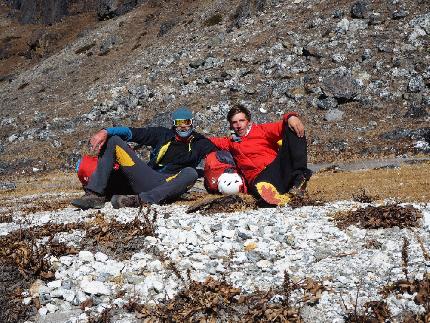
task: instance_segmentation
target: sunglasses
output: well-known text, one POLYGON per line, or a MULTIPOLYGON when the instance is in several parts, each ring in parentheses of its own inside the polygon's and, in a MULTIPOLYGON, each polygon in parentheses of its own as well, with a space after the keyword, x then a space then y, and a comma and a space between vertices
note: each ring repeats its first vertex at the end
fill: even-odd
POLYGON ((193 124, 193 120, 191 119, 177 119, 173 120, 174 127, 175 126, 177 127, 182 126, 191 126, 193 124))

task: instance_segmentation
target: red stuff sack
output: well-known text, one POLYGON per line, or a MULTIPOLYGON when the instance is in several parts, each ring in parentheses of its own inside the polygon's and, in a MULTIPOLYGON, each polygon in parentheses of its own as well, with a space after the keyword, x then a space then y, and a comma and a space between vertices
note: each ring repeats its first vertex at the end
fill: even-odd
MULTIPOLYGON (((97 167, 98 161, 98 156, 83 155, 81 159, 78 162, 76 168, 78 177, 83 186, 87 185, 90 177, 94 172, 97 167)), ((118 170, 119 168, 119 164, 115 163, 113 168, 114 170, 118 170)))
POLYGON ((83 186, 87 186, 90 177, 96 169, 98 161, 98 156, 83 155, 81 159, 79 160, 76 168, 78 177, 83 186))
MULTIPOLYGON (((204 185, 206 189, 209 193, 220 193, 218 186, 218 180, 221 175, 225 173, 238 173, 234 160, 230 152, 223 150, 212 152, 206 156, 204 168, 204 185)), ((240 192, 246 193, 247 190, 245 185, 243 184, 240 192)), ((244 182, 243 177, 241 182, 245 183, 244 182)))

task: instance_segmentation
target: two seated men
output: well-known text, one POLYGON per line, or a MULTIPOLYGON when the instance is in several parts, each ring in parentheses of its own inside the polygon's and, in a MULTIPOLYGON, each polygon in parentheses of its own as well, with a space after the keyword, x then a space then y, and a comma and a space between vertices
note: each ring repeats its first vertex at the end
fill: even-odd
POLYGON ((252 122, 250 112, 245 106, 234 106, 226 116, 233 134, 229 137, 205 137, 194 130, 192 111, 185 107, 180 108, 172 114, 173 127, 146 127, 142 128, 116 127, 102 129, 92 136, 90 140, 91 148, 98 153, 98 161, 96 169, 89 179, 83 196, 72 201, 72 205, 81 209, 102 208, 109 197, 114 208, 127 207, 137 207, 143 204, 157 204, 167 202, 180 196, 193 186, 198 177, 196 167, 209 153, 219 150, 228 151, 233 158, 238 172, 244 179, 249 193, 271 205, 283 205, 288 203, 293 195, 302 195, 312 172, 307 167, 307 148, 303 124, 295 113, 285 114, 282 120, 274 123, 257 124, 252 122), (127 182, 131 194, 115 194, 111 196, 106 192, 124 193, 116 192, 111 180, 114 164, 118 165, 122 180, 127 182), (141 160, 126 142, 131 142, 151 147, 150 159, 148 163, 141 160))

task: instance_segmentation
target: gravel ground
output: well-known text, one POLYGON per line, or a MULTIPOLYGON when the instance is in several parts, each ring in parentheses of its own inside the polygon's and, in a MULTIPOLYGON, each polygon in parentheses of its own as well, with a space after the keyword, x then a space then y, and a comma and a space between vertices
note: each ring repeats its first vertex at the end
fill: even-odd
MULTIPOLYGON (((319 206, 268 208, 229 213, 219 213, 208 216, 199 213, 187 214, 186 207, 177 205, 155 206, 138 214, 138 209, 113 210, 109 202, 99 213, 93 210, 83 211, 67 208, 49 212, 39 212, 22 216, 19 210, 13 214, 12 223, 0 223, 0 233, 2 237, 21 229, 32 228, 33 232, 45 225, 66 224, 85 224, 102 231, 111 226, 130 223, 154 219, 155 236, 140 237, 140 241, 112 236, 103 240, 100 235, 88 236, 88 231, 78 228, 50 234, 53 238, 48 241, 48 235, 37 239, 39 246, 54 241, 75 248, 80 252, 55 256, 47 254, 46 258, 54 269, 54 277, 47 281, 37 280, 30 289, 22 292, 24 304, 35 304, 35 298, 40 302, 37 316, 30 319, 31 322, 84 322, 99 316, 107 309, 114 310, 114 319, 125 322, 137 320, 136 316, 125 311, 122 307, 132 299, 144 304, 156 304, 172 298, 191 281, 203 281, 210 276, 220 280, 224 279, 234 287, 240 288, 243 294, 282 287, 285 271, 295 283, 310 278, 321 286, 317 299, 312 305, 302 301, 301 289, 294 291, 291 298, 301 306, 301 316, 308 322, 342 322, 348 314, 356 308, 360 311, 367 302, 382 299, 381 291, 384 286, 406 278, 423 280, 429 264, 427 251, 430 247, 430 203, 412 205, 424 215, 417 228, 400 228, 362 229, 353 225, 341 230, 335 224, 333 217, 341 212, 351 211, 370 205, 351 201, 340 201, 319 206), (405 247, 407 263, 405 271, 405 247)), ((422 314, 426 309, 414 302, 414 294, 403 293, 399 295, 389 295, 386 299, 393 321, 402 321, 406 313, 422 314)), ((279 303, 280 296, 270 301, 279 303)))

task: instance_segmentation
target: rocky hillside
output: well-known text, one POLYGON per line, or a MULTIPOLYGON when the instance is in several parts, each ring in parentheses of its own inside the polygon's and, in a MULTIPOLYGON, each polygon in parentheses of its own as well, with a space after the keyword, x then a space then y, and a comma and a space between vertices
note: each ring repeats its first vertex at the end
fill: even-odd
POLYGON ((0 4, 0 105, 0 174, 24 173, 72 166, 85 147, 89 134, 99 128, 114 125, 141 125, 165 123, 171 110, 185 103, 195 111, 198 128, 204 133, 219 135, 226 133, 225 115, 230 107, 239 102, 249 106, 256 121, 276 120, 285 111, 298 111, 306 122, 311 162, 426 154, 430 151, 429 107, 430 103, 430 4, 427 0, 349 1, 281 0, 197 1, 47 1, 6 0, 0 4))

